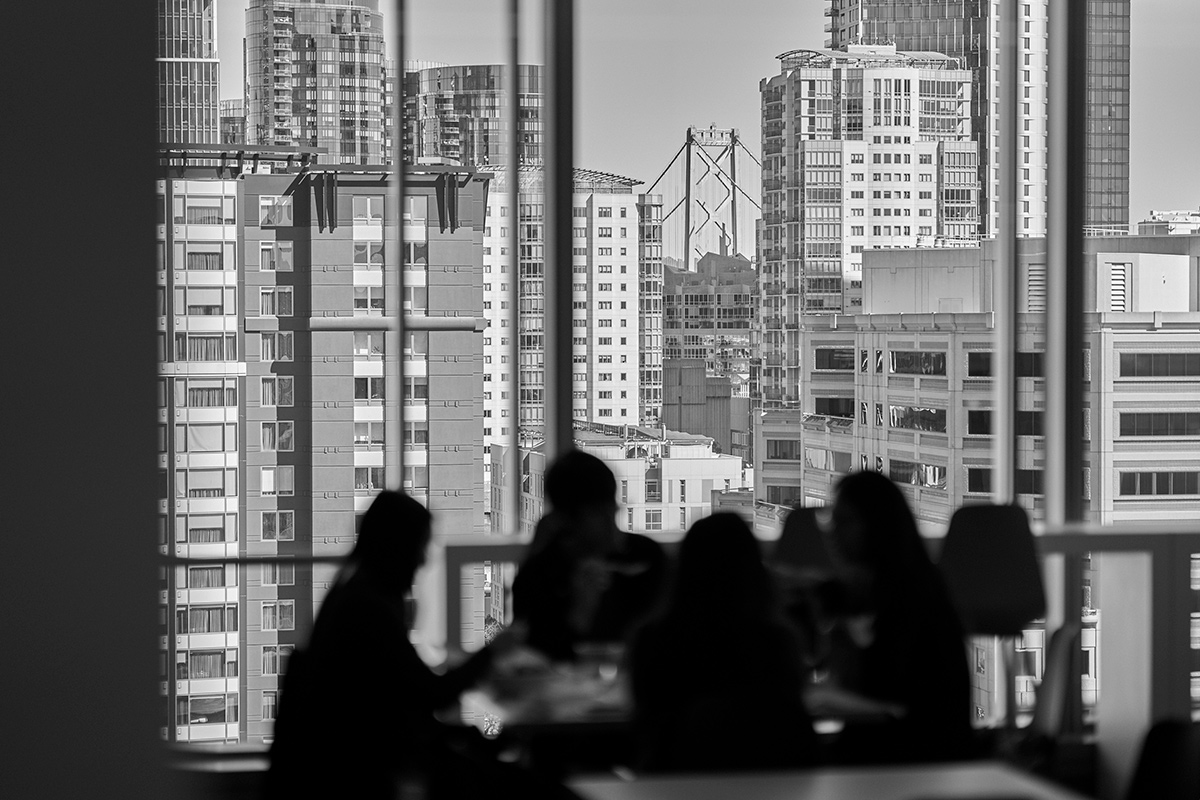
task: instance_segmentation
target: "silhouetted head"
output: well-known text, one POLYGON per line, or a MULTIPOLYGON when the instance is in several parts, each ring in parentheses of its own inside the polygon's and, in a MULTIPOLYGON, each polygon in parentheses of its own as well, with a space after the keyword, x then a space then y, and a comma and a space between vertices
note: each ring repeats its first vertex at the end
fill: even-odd
POLYGON ((575 516, 582 512, 592 512, 603 511, 610 516, 616 512, 616 482, 613 473, 599 458, 579 450, 572 450, 553 461, 545 475, 545 492, 554 510, 569 516, 575 516))
POLYGON ((362 518, 356 545, 350 556, 350 561, 361 572, 392 589, 403 592, 410 588, 417 569, 424 563, 426 551, 431 535, 431 514, 420 502, 402 492, 384 491, 378 494, 362 518))
POLYGON ((878 572, 882 570, 901 570, 915 563, 930 563, 913 517, 903 493, 888 477, 873 471, 858 471, 847 475, 838 482, 832 514, 833 520, 831 556, 844 563, 878 572))
POLYGON ((771 580, 763 562, 759 543, 741 516, 728 512, 719 512, 697 521, 688 531, 680 547, 673 591, 669 602, 674 613, 690 616, 727 613, 736 616, 765 616, 772 607, 773 596, 771 580))

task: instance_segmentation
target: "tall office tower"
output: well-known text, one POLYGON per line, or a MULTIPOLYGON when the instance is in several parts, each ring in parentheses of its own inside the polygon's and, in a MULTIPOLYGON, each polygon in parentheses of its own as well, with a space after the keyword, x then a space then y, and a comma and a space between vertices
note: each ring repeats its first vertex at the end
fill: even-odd
MULTIPOLYGON (((317 565, 309 575, 288 566, 286 557, 343 556, 354 544, 357 519, 385 483, 387 455, 404 444, 404 473, 389 480, 425 503, 435 513, 435 536, 444 537, 484 531, 481 257, 487 177, 465 167, 420 167, 407 172, 404 259, 384 246, 397 223, 379 167, 309 166, 301 177, 294 163, 315 154, 289 149, 259 153, 275 173, 214 176, 215 169, 165 164, 157 195, 163 217, 158 234, 162 552, 189 559, 282 557, 271 564, 242 566, 189 561, 166 576, 163 690, 170 708, 163 732, 169 740, 261 742, 270 735, 286 658, 302 640, 332 579, 332 565, 317 565), (403 399, 386 392, 384 317, 399 311, 418 317, 461 317, 434 330, 409 330, 401 348, 405 385, 403 399), (384 305, 384 275, 403 267, 409 291, 399 310, 384 305), (406 419, 401 442, 385 435, 403 400, 406 419), (437 202, 456 191, 457 202, 437 202), (342 330, 318 330, 322 321, 342 330), (349 330, 351 320, 368 328, 349 330)), ((237 160, 237 147, 211 146, 189 154, 189 160, 237 160)))
MULTIPOLYGON (((829 0, 826 45, 840 50, 851 44, 891 44, 904 51, 936 51, 962 60, 965 67, 975 71, 972 100, 973 129, 980 144, 980 182, 985 192, 981 234, 992 235, 998 220, 998 201, 991 188, 998 185, 998 2, 990 0, 829 0)), ((1130 0, 1088 0, 1087 195, 1086 223, 1095 234, 1127 233, 1129 221, 1129 63, 1130 0)), ((1039 236, 1046 234, 1047 32, 1048 0, 1020 1, 1021 27, 1018 33, 1021 62, 1019 138, 1018 142, 1022 189, 1018 228, 1020 235, 1039 236)))
POLYGON ((808 313, 852 313, 860 306, 863 250, 974 242, 978 223, 977 153, 970 133, 971 72, 937 52, 902 53, 889 46, 852 45, 845 51, 796 50, 780 56, 781 74, 760 81, 763 112, 763 185, 760 229, 761 361, 757 381, 759 394, 765 405, 796 404, 803 365, 798 347, 798 316, 808 313))
POLYGON ((225 144, 245 144, 245 122, 244 103, 242 98, 220 101, 220 143, 225 144))
POLYGON ((159 0, 158 7, 159 30, 157 56, 159 97, 158 104, 158 139, 164 143, 215 143, 219 141, 219 62, 216 44, 216 0, 194 0, 182 3, 171 0, 159 0))
POLYGON ((315 0, 251 0, 246 10, 245 83, 246 138, 248 144, 323 148, 322 163, 383 164, 384 147, 383 84, 384 36, 378 0, 343 0, 334 3, 315 0))
MULTIPOLYGON (((410 111, 410 141, 405 143, 406 152, 411 151, 414 159, 450 159, 464 165, 497 167, 508 163, 509 147, 507 125, 507 65, 470 65, 462 66, 428 65, 412 62, 405 65, 406 102, 410 111)), ((544 66, 536 65, 518 65, 519 164, 539 164, 543 156, 543 100, 545 88, 544 66)))
MULTIPOLYGON (((572 293, 573 299, 573 415, 575 420, 634 425, 646 420, 656 425, 661 411, 661 292, 661 196, 633 194, 637 180, 577 168, 574 172, 572 293)), ((540 437, 546 420, 544 253, 544 200, 541 170, 522 167, 519 217, 508 207, 507 174, 498 172, 492 182, 484 243, 484 313, 490 322, 484 338, 484 443, 506 445, 513 425, 540 437), (516 275, 510 273, 509 225, 521 224, 521 246, 516 275), (520 419, 515 421, 510 416, 510 392, 520 390, 520 419), (510 362, 510 337, 519 335, 520 365, 510 362), (513 303, 519 303, 520 329, 515 333, 509 323, 513 303)))

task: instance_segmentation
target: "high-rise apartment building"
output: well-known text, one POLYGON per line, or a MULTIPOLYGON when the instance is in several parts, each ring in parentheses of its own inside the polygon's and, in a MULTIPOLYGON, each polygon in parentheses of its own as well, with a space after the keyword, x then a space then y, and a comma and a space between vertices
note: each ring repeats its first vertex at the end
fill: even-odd
POLYGON ((770 405, 798 403, 802 370, 798 326, 802 313, 854 313, 861 305, 862 253, 869 249, 915 247, 937 242, 974 244, 978 225, 977 151, 970 131, 971 73, 940 53, 900 53, 892 46, 851 46, 845 51, 796 50, 780 56, 781 74, 760 81, 763 113, 762 219, 760 225, 760 368, 757 381, 761 400, 770 405))
MULTIPOLYGON (((407 172, 403 256, 386 248, 398 221, 380 167, 298 166, 306 152, 289 149, 259 154, 260 169, 269 161, 275 172, 214 177, 214 169, 166 165, 157 192, 163 219, 158 232, 162 552, 190 560, 169 573, 165 587, 164 690, 170 709, 163 736, 171 740, 261 742, 270 735, 286 658, 302 640, 333 577, 333 565, 317 563, 311 573, 288 565, 287 558, 344 556, 355 540, 357 518, 387 481, 420 499, 435 515, 436 537, 484 531, 482 253, 487 175, 459 167, 418 167, 407 172), (403 399, 387 392, 385 318, 399 311, 412 318, 458 317, 461 324, 407 331, 399 355, 405 365, 403 399), (385 274, 403 268, 408 290, 399 310, 385 304, 385 274), (403 441, 388 440, 386 425, 404 402, 403 441), (388 476, 387 456, 404 446, 404 474, 388 476), (206 564, 198 559, 275 558, 270 564, 206 564), (457 202, 438 202, 456 191, 457 202)), ((236 148, 199 150, 200 157, 237 159, 236 148)))
MULTIPOLYGON (((497 167, 508 163, 509 151, 507 83, 509 66, 505 65, 455 65, 410 62, 404 65, 405 100, 408 116, 405 150, 414 159, 448 159, 466 165, 497 167)), ((543 156, 543 103, 545 87, 544 67, 540 65, 518 65, 519 150, 517 156, 519 164, 539 164, 543 156)))
MULTIPOLYGON (((572 295, 573 416, 580 421, 619 424, 659 424, 662 400, 662 314, 661 195, 634 194, 638 180, 576 168, 572 201, 573 226, 572 295)), ((545 370, 544 205, 541 170, 522 167, 519 214, 513 214, 508 202, 506 174, 500 171, 493 180, 484 235, 484 314, 490 322, 484 340, 484 442, 505 444, 514 424, 534 434, 546 424, 545 370), (521 241, 516 274, 511 273, 510 225, 521 225, 521 241), (510 418, 510 392, 520 391, 520 419, 510 418), (520 364, 510 363, 510 336, 519 335, 520 364), (520 329, 513 331, 510 320, 513 303, 519 303, 520 329)))
POLYGON ((171 0, 159 0, 158 7, 159 28, 157 54, 158 88, 158 141, 164 143, 215 143, 219 141, 219 62, 216 43, 216 0, 198 0, 182 3, 171 0))
MULTIPOLYGON (((935 51, 963 60, 963 66, 974 71, 972 102, 972 126, 980 144, 980 181, 985 197, 981 234, 994 233, 999 211, 993 188, 998 185, 999 3, 989 0, 829 0, 826 45, 840 50, 851 44, 889 44, 905 51, 935 51)), ((1126 233, 1129 221, 1130 0, 1088 0, 1087 174, 1086 224, 1097 234, 1126 233)), ((1046 233, 1047 101, 1047 46, 1048 0, 1019 2, 1018 54, 1020 59, 1018 152, 1021 188, 1018 234, 1040 237, 1046 233)))
POLYGON ((384 157, 384 50, 383 21, 377 0, 251 0, 246 10, 245 83, 246 140, 249 144, 322 148, 322 162, 382 165, 384 157))

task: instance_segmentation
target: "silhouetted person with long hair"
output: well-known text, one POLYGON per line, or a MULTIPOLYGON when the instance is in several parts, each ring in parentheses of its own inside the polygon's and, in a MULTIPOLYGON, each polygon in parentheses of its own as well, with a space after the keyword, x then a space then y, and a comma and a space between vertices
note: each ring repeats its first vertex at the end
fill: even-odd
POLYGON ((756 539, 739 515, 719 512, 692 525, 681 545, 673 583, 662 611, 635 634, 631 650, 632 683, 643 768, 654 770, 697 770, 795 767, 815 760, 816 739, 801 697, 804 671, 799 637, 784 619, 756 539))
POLYGON ((845 630, 856 651, 836 676, 846 688, 898 709, 898 717, 891 722, 847 727, 842 737, 846 756, 854 760, 913 760, 951 758, 966 754, 970 745, 970 685, 963 630, 939 571, 930 560, 902 491, 886 476, 862 470, 843 477, 836 488, 830 550, 845 592, 845 630))
POLYGON ((449 731, 434 718, 434 711, 451 703, 484 673, 498 644, 480 651, 457 668, 438 675, 423 662, 410 642, 409 596, 415 574, 424 561, 431 534, 431 515, 418 501, 401 493, 386 490, 377 496, 362 519, 357 543, 323 603, 306 646, 294 654, 283 683, 267 785, 269 798, 323 797, 393 798, 402 777, 428 788, 434 797, 458 795, 463 788, 489 779, 487 761, 463 757, 450 744, 449 731))
POLYGON ((545 474, 545 491, 552 510, 540 520, 526 556, 517 573, 512 590, 515 619, 528 623, 528 645, 557 660, 571 660, 580 642, 620 642, 657 604, 665 574, 666 559, 660 545, 644 535, 621 532, 616 523, 616 482, 612 472, 599 458, 575 449, 554 461, 545 474))

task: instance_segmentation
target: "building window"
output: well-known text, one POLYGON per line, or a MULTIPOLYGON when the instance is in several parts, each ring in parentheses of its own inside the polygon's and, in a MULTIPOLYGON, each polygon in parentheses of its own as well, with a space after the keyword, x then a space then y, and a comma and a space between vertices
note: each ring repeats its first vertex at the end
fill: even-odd
POLYGON ((260 351, 260 361, 293 361, 293 346, 294 334, 290 332, 265 332, 261 334, 260 351))
POLYGON ((1121 377, 1200 377, 1200 353, 1121 353, 1119 357, 1119 373, 1121 377))
POLYGON ((295 629, 294 600, 280 600, 278 601, 266 602, 262 604, 262 620, 261 631, 289 631, 295 629))
POLYGON ((384 218, 384 195, 359 195, 352 198, 353 219, 355 223, 382 223, 384 218))
POLYGON ((354 399, 357 401, 379 401, 384 399, 384 379, 381 377, 357 377, 353 379, 354 385, 354 399))
POLYGON ((294 447, 294 423, 289 421, 262 422, 261 433, 261 451, 293 452, 294 447))
POLYGON ((1119 490, 1121 496, 1172 495, 1191 495, 1200 494, 1200 472, 1191 471, 1189 472, 1180 471, 1176 472, 1119 472, 1119 490))
POLYGON ((1120 436, 1137 437, 1188 436, 1200 436, 1200 413, 1194 412, 1136 412, 1136 413, 1120 413, 1120 436))
POLYGON ((293 259, 294 245, 289 241, 277 241, 273 242, 260 242, 260 258, 259 265, 260 271, 284 271, 289 272, 293 271, 294 257, 293 259))
POLYGON ((286 561, 261 564, 261 584, 269 586, 289 586, 295 584, 295 565, 286 561))
POLYGON ((190 424, 190 425, 175 425, 175 449, 177 453, 228 452, 237 450, 237 426, 232 424, 190 424))
POLYGON ((273 690, 263 690, 261 698, 261 710, 262 708, 261 719, 264 721, 272 721, 276 719, 277 699, 277 691, 273 690))
POLYGON ((679 502, 686 502, 686 480, 681 479, 679 482, 679 502))
POLYGON ((353 336, 353 354, 360 357, 377 358, 384 356, 384 343, 385 335, 383 331, 354 331, 353 336))
POLYGON ((946 353, 938 351, 890 351, 890 370, 892 374, 938 375, 944 376, 946 372, 946 353))
POLYGON ((380 445, 384 443, 384 434, 385 426, 383 422, 355 422, 353 433, 355 445, 380 445))
POLYGON ((237 381, 232 378, 177 378, 174 385, 174 399, 176 408, 192 408, 237 407, 237 381))
POLYGON ((294 511, 263 511, 262 515, 261 528, 261 539, 267 541, 294 541, 294 511))
POLYGON ((382 241, 370 241, 364 240, 353 242, 353 249, 352 262, 355 268, 362 269, 370 269, 379 268, 384 265, 384 245, 382 241))
POLYGON ((662 509, 645 509, 645 529, 648 531, 655 531, 662 530, 662 509))
POLYGON ((597 236, 601 238, 611 238, 613 234, 612 233, 612 227, 599 227, 597 230, 597 236))
POLYGON ((967 373, 969 377, 991 377, 992 373, 992 352, 968 352, 967 373))
POLYGON ((238 694, 177 696, 177 724, 181 726, 199 724, 230 724, 238 722, 238 694))
MULTIPOLYGON (((367 315, 382 314, 385 309, 384 294, 384 287, 365 287, 355 286, 353 292, 353 308, 356 315, 367 315)), ((411 297, 416 290, 415 287, 406 287, 405 291, 411 297)), ((411 304, 415 308, 424 308, 423 295, 421 305, 411 304)), ((425 290, 421 287, 422 296, 425 290)))
POLYGON ((967 473, 967 491, 971 493, 990 493, 992 490, 991 486, 992 470, 989 468, 968 468, 967 473))
POLYGON ((286 672, 287 662, 294 649, 294 645, 269 645, 262 648, 262 675, 281 675, 286 672))
POLYGON ((238 632, 238 605, 195 605, 176 607, 176 628, 178 633, 194 634, 205 633, 238 632))
POLYGON ((820 415, 843 418, 852 419, 854 415, 854 398, 814 397, 814 413, 820 415))
POLYGON ((260 478, 260 493, 264 496, 292 496, 294 492, 294 468, 290 466, 271 466, 261 467, 260 478))
POLYGON ((891 428, 899 428, 941 433, 945 433, 947 429, 946 410, 922 407, 889 405, 890 424, 891 428))
POLYGON ((293 378, 284 376, 261 377, 261 396, 260 405, 264 407, 292 407, 294 401, 293 378))
POLYGON ((215 498, 236 496, 237 490, 236 469, 192 469, 192 470, 176 470, 176 497, 180 499, 191 498, 215 498))
POLYGON ((212 362, 237 360, 236 336, 232 334, 193 334, 175 333, 175 362, 212 362))
POLYGON ((384 468, 380 467, 356 467, 354 470, 354 486, 355 490, 380 490, 385 489, 384 468))
POLYGON ((293 225, 293 198, 289 196, 274 196, 262 195, 260 199, 260 227, 286 227, 293 225))
POLYGON ((854 361, 854 352, 852 348, 816 348, 814 355, 814 369, 820 370, 853 371, 855 366, 854 361))
POLYGON ((799 460, 801 454, 800 441, 789 439, 766 439, 767 450, 766 457, 769 460, 799 460))
POLYGON ((891 458, 889 465, 889 477, 896 482, 930 488, 946 489, 947 470, 945 466, 904 461, 891 458))

